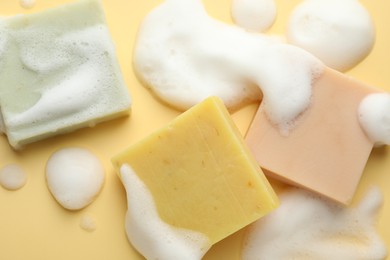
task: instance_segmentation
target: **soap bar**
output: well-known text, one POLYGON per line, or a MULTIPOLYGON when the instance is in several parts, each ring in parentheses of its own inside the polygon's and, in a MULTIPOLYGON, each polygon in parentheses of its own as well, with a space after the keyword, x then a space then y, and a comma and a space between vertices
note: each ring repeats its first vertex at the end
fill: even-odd
POLYGON ((242 136, 236 127, 222 101, 216 97, 210 97, 186 111, 165 127, 155 132, 141 141, 134 144, 112 160, 118 172, 122 165, 129 165, 149 189, 154 198, 157 210, 162 220, 173 226, 202 233, 206 235, 213 244, 263 216, 273 209, 278 206, 278 200, 272 188, 255 160, 249 151, 242 136))
POLYGON ((358 108, 361 101, 366 95, 379 91, 374 88, 358 82, 331 69, 326 69, 322 75, 313 85, 313 91, 311 105, 296 121, 295 125, 288 135, 283 135, 268 119, 261 104, 246 135, 246 141, 259 164, 267 175, 297 186, 303 187, 323 195, 342 204, 350 204, 373 146, 373 142, 368 138, 358 121, 358 108))
POLYGON ((115 53, 115 49, 107 27, 101 2, 97 0, 82 0, 37 13, 12 16, 2 19, 0 25, 0 103, 5 129, 9 142, 15 149, 27 144, 54 135, 85 127, 129 113, 131 102, 129 94, 124 82, 115 53))

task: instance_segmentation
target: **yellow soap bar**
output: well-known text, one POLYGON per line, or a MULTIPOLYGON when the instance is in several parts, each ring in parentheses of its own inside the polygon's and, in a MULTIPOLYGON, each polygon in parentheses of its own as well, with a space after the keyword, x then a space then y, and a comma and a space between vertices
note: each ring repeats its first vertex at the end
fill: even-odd
POLYGON ((263 216, 278 206, 278 200, 272 188, 247 147, 241 135, 232 120, 225 106, 219 98, 211 97, 183 113, 168 125, 152 134, 143 140, 133 145, 127 150, 113 158, 113 162, 117 170, 124 164, 131 166, 153 195, 158 212, 162 220, 174 226, 200 232, 208 236, 211 243, 215 243, 263 216))

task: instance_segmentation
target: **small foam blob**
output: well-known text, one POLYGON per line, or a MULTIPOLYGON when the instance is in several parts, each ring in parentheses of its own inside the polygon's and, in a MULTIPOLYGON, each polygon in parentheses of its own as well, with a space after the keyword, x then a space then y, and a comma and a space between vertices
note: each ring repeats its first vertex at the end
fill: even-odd
POLYGON ((127 236, 132 245, 147 259, 169 260, 174 259, 200 260, 210 247, 210 243, 208 239, 205 235, 195 231, 177 228, 170 225, 161 220, 159 216, 151 193, 129 165, 125 164, 120 167, 120 176, 127 193, 128 207, 125 224, 127 236))
POLYGON ((36 3, 36 0, 19 0, 19 3, 21 7, 26 9, 30 9, 34 7, 36 3))
POLYGON ((27 175, 26 173, 19 165, 15 164, 9 164, 0 169, 0 185, 6 189, 11 190, 17 190, 21 188, 26 184, 27 180, 27 175))
POLYGON ((277 11, 276 4, 274 0, 232 0, 232 17, 236 24, 246 29, 259 32, 264 32, 271 27, 275 20, 277 11))
POLYGON ((365 97, 361 102, 359 106, 358 111, 359 121, 361 126, 370 139, 374 142, 376 146, 386 145, 390 145, 390 93, 374 93, 365 97))
POLYGON ((53 196, 57 201, 61 205, 65 208, 71 210, 78 210, 83 208, 92 203, 99 193, 103 186, 105 178, 104 168, 98 158, 88 150, 81 148, 63 148, 52 154, 46 165, 46 178, 48 187, 53 196))
POLYGON ((385 259, 387 255, 387 247, 376 232, 375 225, 376 219, 383 202, 383 197, 378 188, 372 188, 356 208, 346 208, 302 190, 293 189, 280 196, 281 202, 280 207, 270 214, 251 225, 243 247, 242 260, 264 259, 385 259))
POLYGON ((287 38, 288 42, 298 46, 310 52, 323 61, 327 66, 340 71, 345 71, 353 67, 366 57, 372 49, 375 39, 375 28, 371 16, 361 3, 357 0, 305 0, 294 9, 288 23, 287 34, 287 38))
POLYGON ((92 232, 96 230, 97 226, 96 220, 91 216, 89 215, 83 215, 80 220, 80 227, 84 230, 89 231, 87 232, 92 232))
POLYGON ((227 107, 233 109, 242 105, 247 102, 261 99, 263 93, 265 109, 271 121, 282 128, 286 128, 309 106, 313 82, 323 72, 323 64, 316 58, 300 48, 282 43, 274 37, 256 33, 251 33, 238 27, 224 24, 208 16, 200 0, 167 0, 151 12, 142 22, 136 42, 134 59, 135 69, 139 77, 163 100, 175 107, 185 110, 210 96, 217 96, 221 98, 227 107))

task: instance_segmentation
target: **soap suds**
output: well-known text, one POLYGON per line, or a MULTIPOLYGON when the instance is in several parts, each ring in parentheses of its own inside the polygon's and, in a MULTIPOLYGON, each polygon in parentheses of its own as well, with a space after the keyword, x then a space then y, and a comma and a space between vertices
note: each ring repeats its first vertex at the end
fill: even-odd
POLYGON ((390 93, 375 93, 367 96, 362 100, 359 106, 358 111, 358 115, 360 124, 363 129, 370 139, 374 142, 376 146, 386 145, 390 145, 390 93))
POLYGON ((250 226, 242 254, 243 260, 268 259, 355 259, 385 259, 387 252, 386 246, 375 230, 376 219, 383 202, 383 198, 379 190, 373 187, 356 208, 347 208, 340 206, 302 190, 294 189, 280 196, 281 206, 273 212, 250 226))
POLYGON ((271 27, 275 20, 276 16, 276 4, 274 0, 232 0, 232 17, 236 24, 248 30, 260 32, 264 32, 271 27))
POLYGON ((176 228, 162 221, 159 216, 151 193, 129 165, 125 164, 120 167, 120 176, 127 193, 128 209, 126 216, 126 230, 127 236, 132 245, 147 259, 169 260, 174 259, 200 260, 210 247, 210 243, 207 237, 203 234, 194 231, 176 228))
POLYGON ((84 230, 89 231, 87 232, 92 232, 96 230, 97 226, 96 219, 89 215, 83 215, 80 220, 80 227, 84 230))
POLYGON ((295 8, 288 23, 287 36, 288 42, 305 49, 323 61, 327 66, 340 71, 345 71, 353 67, 366 57, 372 49, 375 39, 375 28, 371 16, 361 3, 357 0, 305 0, 295 8))
POLYGON ((81 148, 64 148, 52 154, 46 165, 46 178, 48 187, 54 198, 65 208, 71 210, 78 210, 83 208, 92 203, 102 189, 104 183, 105 175, 103 167, 98 158, 88 150, 81 148))
POLYGON ((19 3, 21 7, 26 9, 30 9, 34 7, 36 3, 36 0, 19 0, 19 3))
MULTIPOLYGON (((85 117, 86 115, 99 114, 103 112, 101 107, 96 104, 103 104, 108 103, 107 95, 101 95, 104 91, 109 92, 114 96, 118 95, 115 88, 110 88, 110 83, 114 79, 110 68, 111 62, 108 62, 109 57, 114 55, 114 48, 107 38, 101 36, 101 34, 108 35, 107 29, 102 24, 82 30, 67 33, 59 37, 55 37, 49 32, 45 32, 46 37, 29 37, 37 32, 30 29, 19 32, 13 36, 18 39, 21 44, 20 57, 24 65, 31 70, 43 75, 49 75, 54 72, 58 73, 62 70, 66 70, 69 74, 68 76, 64 75, 55 86, 49 88, 43 92, 40 99, 32 106, 28 109, 11 117, 6 123, 7 126, 14 128, 25 127, 32 124, 41 124, 44 122, 55 122, 59 118, 63 120, 68 119, 75 122, 80 121, 79 117, 85 117), (56 47, 51 50, 47 50, 48 41, 52 41, 56 47), (26 44, 28 39, 31 44, 26 44)), ((57 129, 63 127, 64 122, 58 122, 57 129)), ((124 107, 127 105, 119 102, 116 105, 124 107)))
POLYGON ((250 33, 238 27, 228 25, 215 20, 208 16, 200 0, 167 0, 155 9, 151 11, 141 24, 135 47, 134 61, 135 69, 139 77, 163 100, 175 107, 184 110, 200 102, 210 96, 219 96, 228 108, 238 107, 248 101, 259 100, 263 91, 265 109, 271 121, 285 131, 291 126, 293 121, 309 106, 313 81, 320 76, 323 70, 323 64, 307 52, 296 47, 281 43, 273 37, 255 33, 250 33))
POLYGON ((25 171, 19 165, 15 164, 9 164, 0 169, 0 185, 4 188, 10 190, 17 190, 21 188, 26 184, 27 180, 27 175, 25 171))

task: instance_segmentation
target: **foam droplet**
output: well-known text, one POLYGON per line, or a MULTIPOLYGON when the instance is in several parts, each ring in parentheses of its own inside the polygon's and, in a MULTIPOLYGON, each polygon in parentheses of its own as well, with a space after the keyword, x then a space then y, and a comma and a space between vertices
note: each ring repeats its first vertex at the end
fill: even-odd
POLYGON ((15 164, 9 164, 0 169, 0 185, 9 190, 16 190, 21 188, 26 184, 27 180, 27 175, 26 173, 19 165, 15 164))
POLYGON ((35 6, 36 2, 35 0, 19 0, 19 3, 22 8, 29 9, 33 8, 35 6))
POLYGON ((274 0, 232 0, 232 15, 234 20, 236 24, 246 29, 260 32, 264 32, 271 27, 276 17, 276 4, 274 0))
POLYGON ((104 170, 98 158, 88 150, 80 148, 64 148, 54 153, 47 162, 46 171, 46 178, 48 187, 53 196, 57 201, 61 205, 66 209, 75 210, 81 209, 92 203, 99 193, 103 186, 105 177, 104 170))
POLYGON ((374 142, 376 146, 385 145, 383 144, 390 145, 390 93, 374 93, 366 96, 361 102, 358 109, 359 121, 361 126, 364 130, 370 139, 374 142))
POLYGON ((334 69, 342 71, 350 69, 366 57, 372 49, 375 38, 375 28, 371 16, 361 3, 357 0, 306 0, 297 6, 292 13, 288 23, 287 36, 288 42, 298 46, 310 52, 323 61, 328 66, 334 69))

